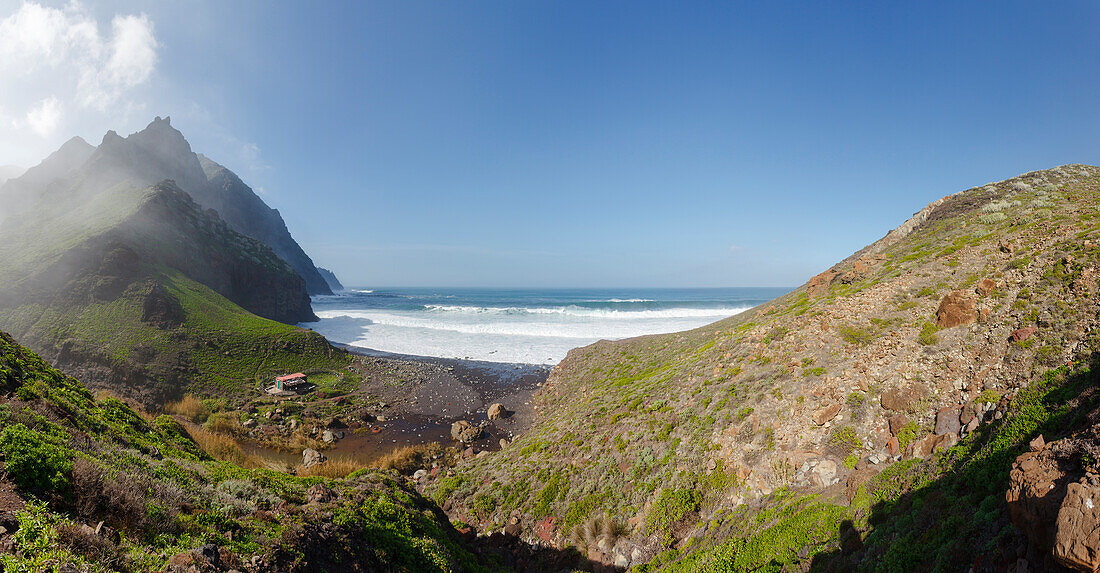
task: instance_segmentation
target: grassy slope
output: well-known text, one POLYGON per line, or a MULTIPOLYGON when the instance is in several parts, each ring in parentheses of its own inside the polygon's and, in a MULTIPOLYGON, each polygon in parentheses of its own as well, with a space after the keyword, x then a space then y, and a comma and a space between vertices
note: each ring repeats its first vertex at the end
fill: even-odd
MULTIPOLYGON (((51 271, 51 265, 68 268, 65 256, 79 260, 82 250, 96 255, 94 246, 138 213, 158 193, 152 189, 139 190, 120 185, 93 196, 84 208, 55 213, 42 212, 26 219, 31 223, 4 230, 0 237, 0 279, 10 304, 0 307, 0 325, 26 343, 53 357, 64 345, 70 354, 89 357, 118 369, 136 369, 159 381, 183 379, 184 385, 157 394, 178 395, 187 390, 208 394, 243 393, 254 387, 258 381, 293 370, 335 370, 348 363, 345 354, 332 348, 321 336, 305 330, 255 316, 223 296, 168 266, 143 263, 141 269, 120 279, 91 263, 77 278, 51 271), (141 321, 143 297, 156 280, 181 302, 187 317, 183 324, 173 328, 160 328, 141 321), (87 295, 111 280, 129 285, 117 298, 87 295)), ((233 247, 258 264, 281 264, 269 250, 244 237, 233 243, 233 247)), ((181 248, 154 236, 138 241, 147 259, 159 259, 155 254, 181 248)), ((204 232, 225 234, 224 229, 207 229, 191 234, 195 241, 209 241, 204 232)), ((192 221, 194 226, 203 227, 203 221, 192 221)))
MULTIPOLYGON (((0 332, 0 450, 5 454, 5 483, 12 479, 28 505, 18 513, 20 526, 14 537, 14 553, 0 556, 6 572, 49 571, 68 561, 95 571, 139 571, 164 569, 168 556, 212 542, 224 547, 245 563, 256 555, 276 570, 337 570, 353 561, 375 570, 414 571, 463 571, 480 569, 440 512, 389 473, 367 470, 347 479, 299 478, 267 470, 247 470, 222 462, 214 462, 193 443, 179 425, 169 417, 145 418, 114 398, 95 399, 82 385, 44 363, 41 359, 0 332), (302 506, 309 486, 324 483, 340 494, 335 502, 302 506), (121 532, 120 540, 83 533, 75 524, 102 521, 121 532)), ((4 498, 9 510, 13 500, 4 498)))
MULTIPOLYGON (((955 377, 975 377, 968 364, 986 367, 988 394, 972 384, 962 399, 977 400, 998 395, 1073 357, 1069 352, 1083 337, 1073 331, 1095 319, 1092 296, 1074 306, 1069 287, 1100 260, 1100 176, 1097 168, 1069 166, 963 192, 949 199, 933 218, 898 240, 884 240, 864 255, 880 255, 866 272, 848 283, 827 281, 813 293, 809 284, 750 312, 689 332, 597 344, 571 352, 535 400, 544 414, 529 433, 498 454, 468 462, 457 475, 432 486, 437 502, 450 500, 455 512, 490 528, 499 527, 517 510, 530 530, 544 517, 555 517, 555 544, 586 544, 585 536, 574 528, 594 516, 609 515, 625 527, 627 536, 642 544, 703 546, 699 540, 725 536, 751 540, 766 538, 759 547, 737 553, 751 559, 790 561, 789 548, 811 555, 836 545, 840 522, 866 513, 871 500, 816 499, 804 496, 813 488, 786 488, 795 469, 784 464, 787 449, 815 448, 840 461, 854 460, 883 445, 867 428, 885 419, 877 411, 880 393, 901 376, 946 385, 955 377), (988 343, 962 329, 941 332, 928 328, 941 298, 949 289, 970 289, 982 277, 994 277, 1002 286, 980 302, 991 309, 988 343), (820 398, 815 389, 840 386, 844 413, 832 431, 820 430, 807 420, 820 398), (1030 323, 1041 328, 1029 343, 1004 346, 1008 330, 1030 323), (1011 256, 997 252, 999 240, 1012 240, 1018 249, 1011 256), (859 378, 872 381, 866 390, 843 390, 859 378)), ((914 413, 923 432, 935 400, 955 400, 953 393, 935 388, 932 402, 922 402, 914 413)), ((950 464, 912 480, 899 496, 955 466, 950 464)), ((979 463, 999 476, 1008 472, 1004 456, 979 463)), ((984 511, 1004 512, 995 496, 975 502, 984 511)), ((886 529, 860 520, 864 537, 886 529)), ((853 267, 856 256, 835 267, 840 273, 853 267)), ((711 570, 689 560, 685 570, 711 570)), ((927 559, 950 559, 932 550, 927 559)), ((914 464, 906 462, 887 472, 898 472, 914 464)), ((921 546, 907 541, 898 547, 921 546)))
POLYGON ((0 322, 21 333, 19 338, 34 341, 38 347, 60 348, 65 341, 74 340, 87 352, 103 354, 119 364, 138 363, 151 373, 165 375, 182 361, 194 367, 187 377, 187 390, 213 395, 244 392, 275 375, 297 370, 338 369, 347 363, 346 354, 334 349, 319 335, 310 331, 258 317, 242 309, 217 293, 169 268, 148 269, 143 280, 136 281, 116 299, 104 302, 95 301, 75 304, 70 300, 61 300, 51 304, 31 304, 0 310, 0 322), (164 329, 142 321, 143 299, 153 281, 158 281, 180 301, 186 315, 184 322, 177 327, 164 329))

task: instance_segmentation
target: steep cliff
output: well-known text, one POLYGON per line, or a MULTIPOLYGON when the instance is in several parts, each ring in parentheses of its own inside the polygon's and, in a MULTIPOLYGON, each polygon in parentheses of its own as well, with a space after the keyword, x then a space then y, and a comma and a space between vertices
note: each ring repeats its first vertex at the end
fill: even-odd
POLYGON ((67 206, 78 206, 100 194, 121 186, 140 189, 170 179, 204 208, 216 210, 221 218, 234 230, 268 245, 277 255, 287 261, 303 279, 309 294, 331 294, 329 287, 309 258, 294 240, 277 210, 271 209, 231 171, 193 152, 183 134, 171 126, 169 118, 158 117, 143 130, 124 138, 110 130, 96 148, 75 137, 39 165, 0 188, 4 206, 0 219, 16 219, 43 209, 63 209, 67 206))

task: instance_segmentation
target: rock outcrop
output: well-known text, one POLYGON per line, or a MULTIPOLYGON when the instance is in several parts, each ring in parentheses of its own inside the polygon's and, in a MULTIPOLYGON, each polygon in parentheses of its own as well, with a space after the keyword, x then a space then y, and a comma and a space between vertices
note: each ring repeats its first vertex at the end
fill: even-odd
POLYGON ((957 290, 951 292, 942 299, 936 314, 937 324, 940 328, 950 328, 970 324, 978 320, 977 297, 972 291, 957 290))

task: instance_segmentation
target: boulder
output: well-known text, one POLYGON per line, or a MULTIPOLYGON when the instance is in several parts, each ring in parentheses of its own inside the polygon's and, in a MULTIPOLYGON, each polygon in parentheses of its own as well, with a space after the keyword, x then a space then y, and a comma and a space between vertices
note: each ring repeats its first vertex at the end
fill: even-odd
POLYGON ((180 571, 195 572, 218 571, 222 567, 221 552, 216 544, 207 544, 193 550, 179 553, 169 558, 167 571, 180 571))
POLYGON ((1019 342, 1027 339, 1033 335, 1037 330, 1035 326, 1028 326, 1013 331, 1009 336, 1010 341, 1015 342, 1019 342))
POLYGON ((331 501, 337 498, 338 494, 334 490, 323 484, 315 484, 307 490, 306 498, 308 503, 323 503, 331 501))
POLYGON ((995 282, 989 278, 985 278, 978 282, 975 288, 975 293, 982 297, 988 296, 995 290, 996 286, 995 282))
POLYGON ((891 435, 897 436, 903 428, 909 424, 910 420, 903 414, 898 414, 889 418, 888 422, 891 435))
POLYGON ((949 328, 970 324, 977 320, 977 295, 971 291, 957 290, 948 294, 942 299, 936 314, 938 327, 949 328))
POLYGON ((498 403, 491 404, 488 409, 487 414, 489 420, 496 420, 508 417, 510 413, 502 404, 498 403))
POLYGON ((417 470, 416 470, 412 476, 414 480, 421 481, 427 478, 428 474, 428 471, 422 468, 417 470))
POLYGON ((329 443, 333 443, 338 439, 336 433, 330 430, 325 429, 321 436, 322 441, 329 443))
POLYGON ((1048 444, 1038 452, 1026 452, 1017 457, 1010 472, 1008 489, 1006 495, 1010 518, 1017 528, 1024 533, 1039 555, 1051 556, 1060 509, 1067 492, 1064 482, 1066 472, 1048 444))
POLYGON ((311 448, 303 449, 303 459, 302 464, 303 468, 309 468, 324 462, 327 460, 327 457, 323 454, 316 450, 311 448))
POLYGON ((836 478, 837 474, 837 466, 836 462, 828 459, 826 459, 819 462, 812 471, 812 475, 819 481, 822 486, 828 486, 832 484, 836 478))
POLYGON ((815 423, 820 426, 833 419, 837 415, 841 408, 840 404, 834 404, 815 410, 812 415, 812 418, 815 423))
POLYGON ((952 447, 958 443, 958 439, 957 434, 952 433, 948 433, 937 436, 937 440, 933 446, 933 452, 941 452, 952 447))
POLYGON ((935 429, 935 435, 941 435, 950 434, 957 435, 961 429, 960 416, 960 409, 957 407, 946 407, 938 410, 936 414, 935 429))
POLYGON ((882 393, 880 397, 880 402, 883 408, 897 412, 907 411, 914 407, 922 400, 928 396, 928 389, 921 383, 916 383, 902 387, 894 387, 882 393))
POLYGON ((892 436, 887 443, 887 448, 890 456, 896 456, 901 453, 901 449, 899 440, 896 436, 892 436))
POLYGON ((975 417, 977 413, 973 402, 969 402, 964 404, 960 410, 959 417, 960 424, 964 426, 968 425, 975 417))
POLYGON ((940 436, 930 434, 921 439, 914 441, 911 445, 911 455, 913 458, 924 459, 930 457, 935 450, 935 447, 940 440, 940 436))
POLYGON ((453 423, 451 429, 451 437, 456 441, 463 443, 469 443, 478 439, 482 434, 482 429, 466 420, 460 420, 453 423))
POLYGON ((1064 566, 1084 571, 1097 571, 1100 567, 1100 488, 1084 483, 1070 483, 1067 487, 1065 497, 1058 512, 1053 552, 1054 558, 1064 566))
POLYGON ((1044 436, 1040 435, 1035 438, 1029 442, 1029 447, 1030 451, 1035 452, 1041 451, 1045 445, 1044 436))

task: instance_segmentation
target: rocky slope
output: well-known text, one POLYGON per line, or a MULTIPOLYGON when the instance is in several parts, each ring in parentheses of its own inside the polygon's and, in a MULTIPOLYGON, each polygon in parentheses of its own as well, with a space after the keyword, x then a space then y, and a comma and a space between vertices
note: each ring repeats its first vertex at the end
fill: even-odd
MULTIPOLYGON (((1098 270, 1100 259, 1100 168, 1069 165, 959 192, 933 203, 891 233, 781 298, 724 321, 689 332, 596 344, 570 352, 535 398, 542 415, 533 430, 496 454, 472 457, 452 475, 424 479, 423 485, 455 518, 553 547, 577 546, 592 559, 642 570, 764 570, 852 567, 876 570, 998 570, 1047 555, 1011 524, 1005 499, 1011 462, 1040 431, 1066 434, 1071 426, 1063 411, 1094 378, 1075 364, 1089 361, 1097 348, 1098 270), (930 520, 925 503, 934 504, 946 521, 930 520)), ((1086 467, 1096 463, 1080 456, 1073 463, 1086 467)))
POLYGON ((46 210, 58 210, 76 207, 106 190, 119 186, 141 189, 165 180, 172 180, 205 209, 214 209, 233 230, 258 240, 268 246, 303 278, 308 294, 330 294, 331 290, 309 258, 291 236, 278 211, 269 207, 231 171, 194 152, 182 134, 171 126, 169 118, 158 117, 143 130, 124 138, 112 131, 107 133, 97 148, 75 137, 39 165, 0 187, 4 208, 0 218, 14 220, 46 210))

